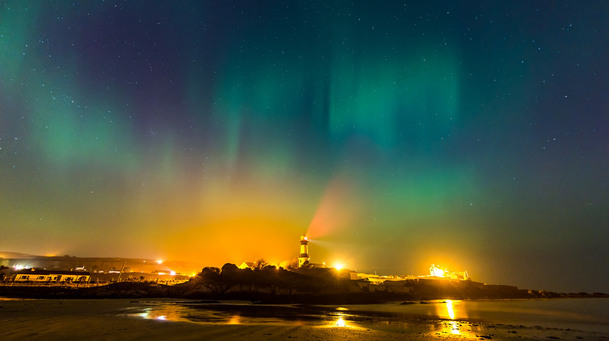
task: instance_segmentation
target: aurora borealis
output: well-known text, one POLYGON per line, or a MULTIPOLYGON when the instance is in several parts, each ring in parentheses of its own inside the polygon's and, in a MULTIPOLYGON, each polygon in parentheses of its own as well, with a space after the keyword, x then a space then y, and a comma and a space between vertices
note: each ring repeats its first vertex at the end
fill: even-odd
POLYGON ((474 279, 535 289, 606 291, 609 285, 606 267, 609 262, 609 59, 609 3, 601 1, 438 2, 230 1, 3 1, 0 14, 0 250, 30 253, 189 259, 210 266, 260 259, 279 261, 297 258, 299 235, 309 233, 312 262, 341 260, 354 270, 384 274, 424 274, 432 262, 458 270, 468 269, 474 279))

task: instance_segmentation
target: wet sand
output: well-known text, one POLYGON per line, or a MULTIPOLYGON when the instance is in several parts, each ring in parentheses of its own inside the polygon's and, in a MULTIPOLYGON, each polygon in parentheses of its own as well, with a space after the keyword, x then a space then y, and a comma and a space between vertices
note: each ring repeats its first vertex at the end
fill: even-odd
POLYGON ((0 340, 72 340, 77 339, 100 340, 132 340, 137 339, 160 340, 369 340, 401 339, 406 340, 461 340, 465 339, 528 340, 547 340, 551 339, 572 340, 609 340, 609 334, 568 329, 507 325, 484 322, 417 318, 403 319, 389 318, 382 316, 356 314, 357 318, 353 320, 351 315, 330 314, 327 319, 293 318, 288 320, 274 319, 260 319, 236 316, 228 319, 219 318, 214 321, 214 312, 210 313, 210 318, 198 321, 185 310, 182 305, 169 301, 137 301, 125 299, 91 300, 0 300, 0 340))

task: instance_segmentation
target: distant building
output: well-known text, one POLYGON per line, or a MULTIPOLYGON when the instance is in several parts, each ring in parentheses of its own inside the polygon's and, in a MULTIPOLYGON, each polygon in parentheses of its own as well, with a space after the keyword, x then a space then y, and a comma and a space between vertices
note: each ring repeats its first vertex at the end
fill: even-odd
POLYGON ((245 261, 238 266, 238 268, 243 270, 248 268, 253 270, 254 269, 256 264, 253 262, 247 262, 245 261))
POLYGON ((454 272, 444 267, 434 264, 432 264, 429 269, 431 278, 432 277, 446 278, 460 280, 465 280, 469 279, 469 275, 467 271, 468 270, 466 270, 462 272, 454 272))
POLYGON ((20 271, 15 275, 14 282, 61 282, 82 283, 90 282, 90 273, 82 271, 73 271, 51 270, 38 270, 33 269, 20 271))
POLYGON ((352 271, 350 274, 350 280, 365 280, 373 284, 379 285, 388 282, 399 282, 404 281, 410 279, 414 279, 418 277, 414 276, 407 276, 385 275, 370 274, 364 273, 359 273, 352 271))

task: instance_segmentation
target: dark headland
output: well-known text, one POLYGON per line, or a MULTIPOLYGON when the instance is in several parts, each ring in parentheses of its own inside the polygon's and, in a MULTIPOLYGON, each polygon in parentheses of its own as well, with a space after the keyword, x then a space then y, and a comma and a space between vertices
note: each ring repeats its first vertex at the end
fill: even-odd
POLYGON ((226 264, 221 268, 207 267, 184 283, 172 285, 165 285, 150 281, 126 281, 97 285, 88 284, 38 285, 31 283, 18 283, 6 281, 0 286, 0 296, 5 297, 32 298, 104 298, 178 298, 208 300, 245 300, 264 303, 352 304, 379 303, 391 301, 404 301, 404 304, 442 299, 521 299, 544 298, 580 298, 609 297, 606 293, 561 293, 543 290, 527 290, 508 285, 490 285, 468 279, 466 280, 426 277, 389 281, 379 284, 363 279, 352 280, 347 270, 340 271, 333 268, 297 268, 289 270, 272 266, 268 266, 255 269, 241 269, 233 264, 226 264))

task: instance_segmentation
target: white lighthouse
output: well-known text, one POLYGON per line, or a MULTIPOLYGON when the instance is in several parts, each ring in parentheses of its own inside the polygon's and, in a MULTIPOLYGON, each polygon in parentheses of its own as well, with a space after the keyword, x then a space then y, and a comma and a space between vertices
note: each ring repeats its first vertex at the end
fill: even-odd
POLYGON ((298 259, 299 261, 299 267, 301 267, 304 265, 309 263, 308 246, 308 240, 306 235, 302 235, 300 239, 300 254, 298 259))

